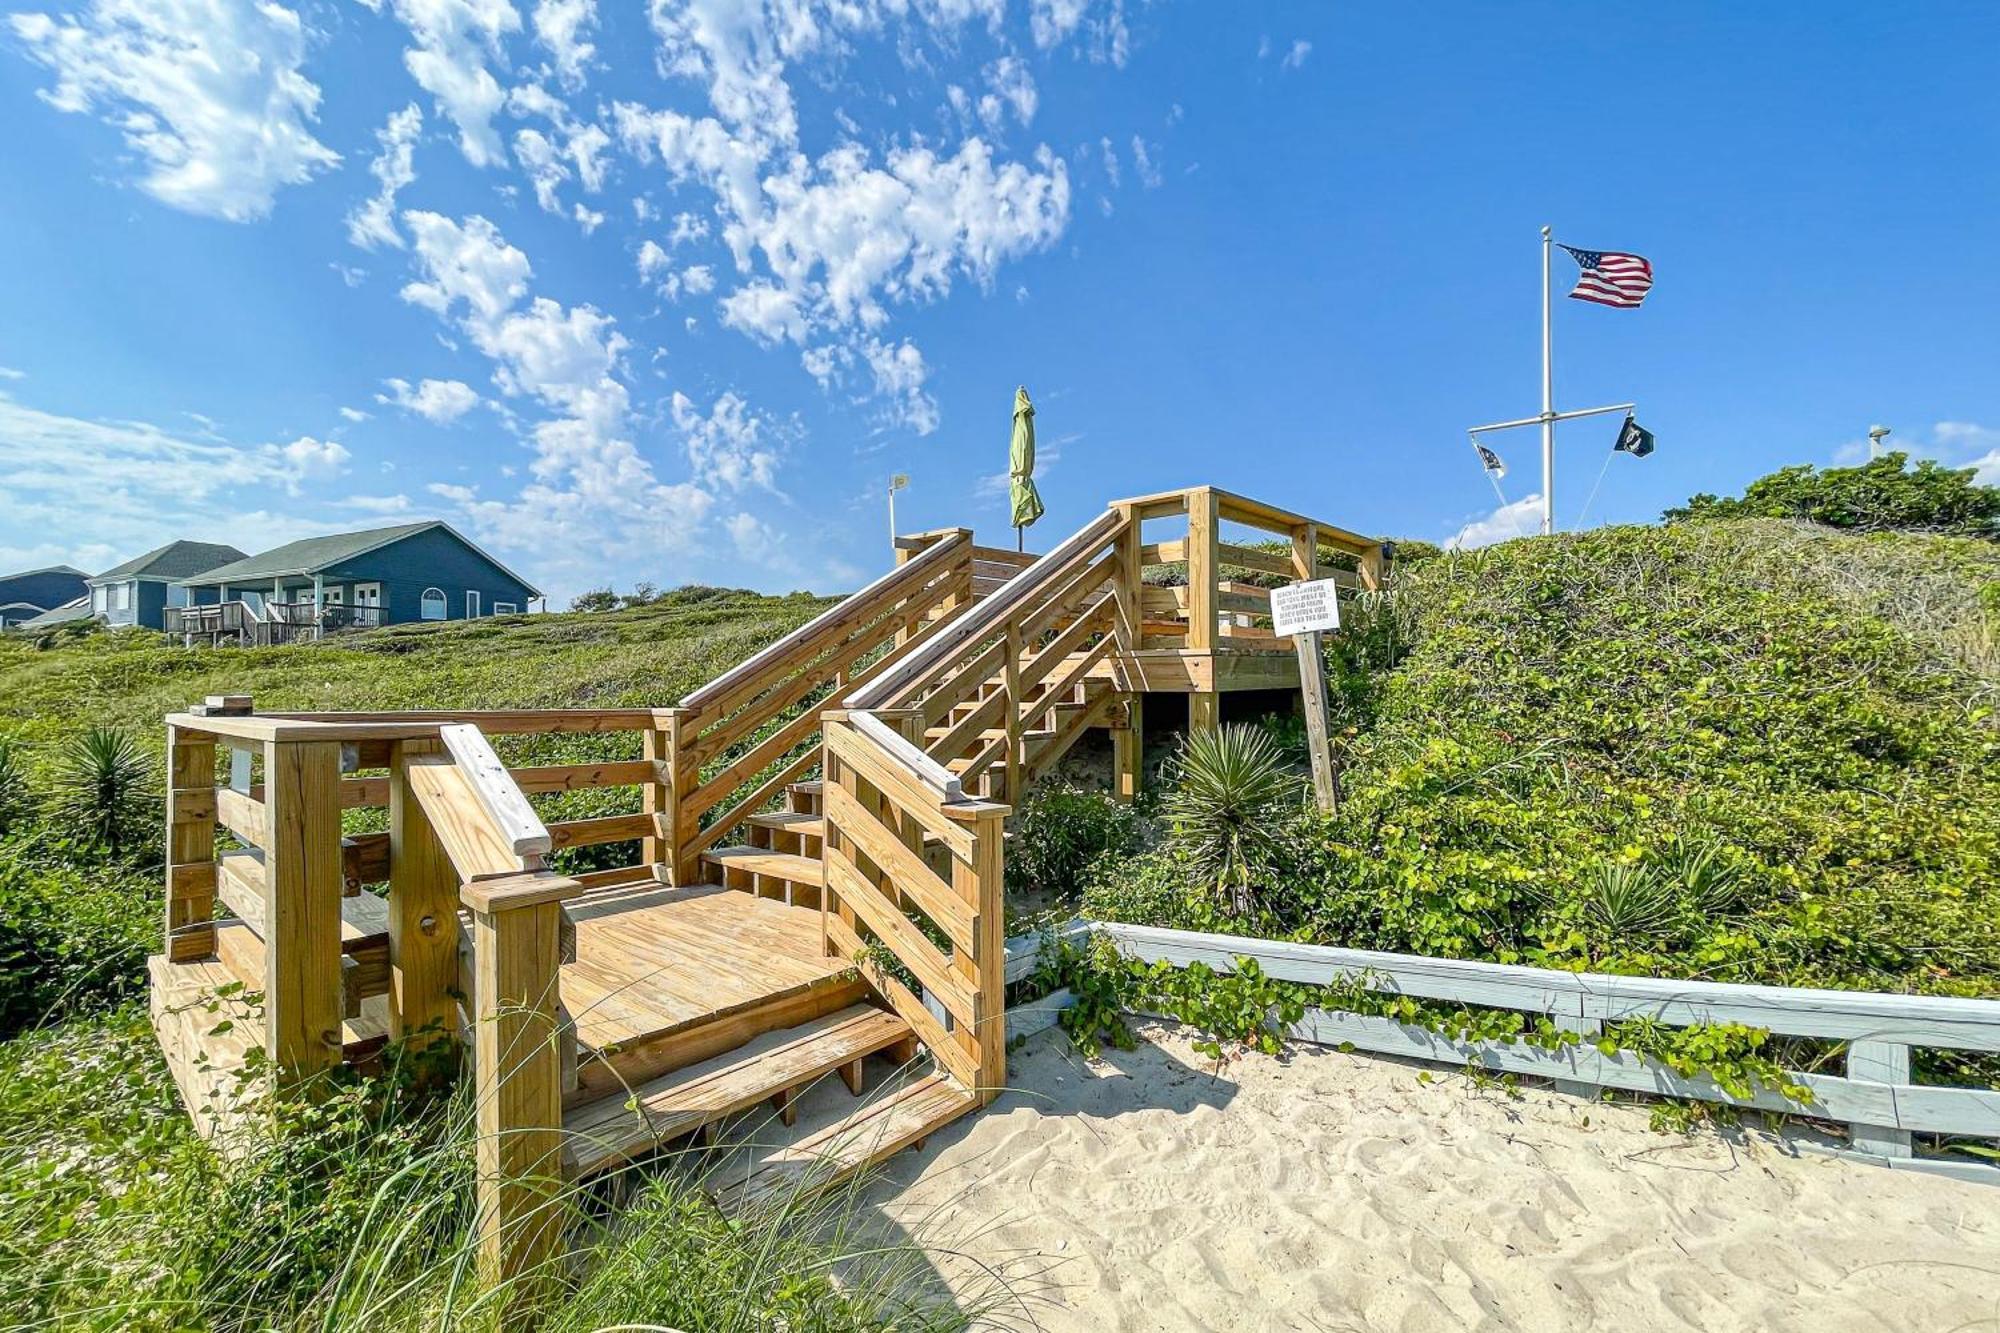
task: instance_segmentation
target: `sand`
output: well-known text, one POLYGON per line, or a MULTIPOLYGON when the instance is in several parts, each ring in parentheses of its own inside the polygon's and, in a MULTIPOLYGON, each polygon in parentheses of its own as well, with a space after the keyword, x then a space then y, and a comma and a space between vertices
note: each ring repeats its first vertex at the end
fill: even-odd
MULTIPOLYGON (((1530 1085, 1516 1098, 1459 1074, 1380 1057, 1310 1047, 1283 1058, 1245 1056, 1215 1072, 1175 1028, 1147 1024, 1139 1050, 1086 1063, 1057 1032, 1037 1037, 1013 1057, 1009 1079, 1019 1090, 889 1162, 864 1200, 886 1228, 1001 1268, 1026 1301, 993 1317, 996 1326, 1069 1330, 1359 1330, 1503 1329, 1890 1330, 2000 1329, 2000 1189, 1839 1161, 1805 1151, 1812 1131, 1704 1130, 1691 1137, 1653 1133, 1644 1107, 1599 1104, 1530 1085)), ((940 1278, 961 1293, 983 1289, 977 1265, 945 1253, 935 1260, 940 1278)))

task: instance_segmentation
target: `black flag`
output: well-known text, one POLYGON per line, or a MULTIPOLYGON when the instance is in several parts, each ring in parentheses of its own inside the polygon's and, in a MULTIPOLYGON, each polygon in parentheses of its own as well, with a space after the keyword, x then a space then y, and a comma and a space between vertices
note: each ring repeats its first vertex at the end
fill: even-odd
POLYGON ((1504 479, 1506 472, 1505 465, 1497 453, 1475 440, 1474 447, 1485 470, 1496 475, 1496 477, 1504 479))
POLYGON ((1637 458, 1642 458, 1654 451, 1654 435, 1639 425, 1629 412, 1624 421, 1614 446, 1614 451, 1626 452, 1637 458))

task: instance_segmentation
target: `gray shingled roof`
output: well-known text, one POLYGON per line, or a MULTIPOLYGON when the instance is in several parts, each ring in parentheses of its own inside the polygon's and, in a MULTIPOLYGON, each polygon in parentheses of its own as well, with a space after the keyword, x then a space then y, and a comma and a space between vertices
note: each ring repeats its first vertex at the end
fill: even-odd
MULTIPOLYGON (((354 557, 431 528, 451 529, 439 520, 425 521, 351 533, 335 534, 293 542, 228 564, 199 572, 199 577, 184 578, 181 582, 208 586, 226 583, 252 584, 281 577, 309 575, 324 571, 354 557)), ((493 558, 469 542, 465 543, 491 562, 493 558)), ((539 591, 529 587, 530 595, 540 596, 539 591)), ((495 561, 496 566, 515 577, 495 561)))
POLYGON ((92 582, 118 581, 141 577, 175 580, 191 577, 219 565, 243 559, 244 553, 230 545, 182 540, 165 545, 98 575, 92 582))

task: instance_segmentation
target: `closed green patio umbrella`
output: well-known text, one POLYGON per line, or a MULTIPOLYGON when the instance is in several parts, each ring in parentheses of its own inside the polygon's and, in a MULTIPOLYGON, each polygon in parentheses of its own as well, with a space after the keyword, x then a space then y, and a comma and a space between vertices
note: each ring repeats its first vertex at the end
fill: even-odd
POLYGON ((1044 506, 1033 480, 1035 461, 1034 410, 1026 388, 1017 387, 1010 447, 1010 489, 1012 524, 1017 529, 1017 550, 1024 548, 1024 529, 1043 517, 1044 506))

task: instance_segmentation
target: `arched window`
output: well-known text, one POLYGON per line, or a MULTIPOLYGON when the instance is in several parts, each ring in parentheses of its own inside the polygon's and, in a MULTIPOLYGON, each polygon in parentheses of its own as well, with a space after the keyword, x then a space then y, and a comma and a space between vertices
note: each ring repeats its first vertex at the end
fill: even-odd
POLYGON ((447 603, 445 594, 439 587, 425 588, 421 596, 420 617, 424 620, 444 620, 447 616, 447 603))

